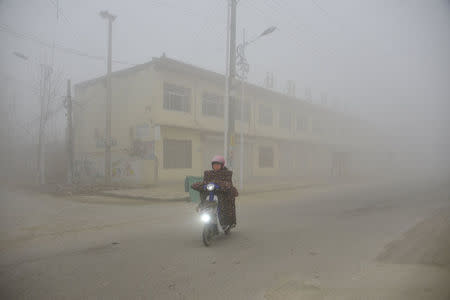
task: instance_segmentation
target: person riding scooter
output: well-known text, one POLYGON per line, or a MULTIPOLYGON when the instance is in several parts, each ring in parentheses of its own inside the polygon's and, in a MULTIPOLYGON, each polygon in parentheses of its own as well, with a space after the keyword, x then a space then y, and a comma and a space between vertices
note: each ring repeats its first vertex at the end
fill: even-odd
POLYGON ((235 197, 239 196, 237 189, 233 186, 232 179, 232 171, 227 169, 225 165, 225 160, 223 156, 215 155, 211 161, 212 170, 208 170, 204 172, 203 181, 192 184, 192 189, 199 191, 201 194, 201 201, 198 208, 200 208, 204 205, 207 205, 206 200, 206 195, 203 187, 207 184, 213 182, 219 187, 218 193, 219 217, 219 221, 222 228, 227 234, 230 229, 236 226, 235 197))

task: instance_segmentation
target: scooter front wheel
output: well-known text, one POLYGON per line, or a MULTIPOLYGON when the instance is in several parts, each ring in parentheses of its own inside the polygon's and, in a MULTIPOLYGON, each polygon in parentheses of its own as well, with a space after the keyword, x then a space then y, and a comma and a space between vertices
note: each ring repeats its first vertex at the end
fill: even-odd
POLYGON ((203 229, 202 235, 202 239, 205 246, 208 247, 209 247, 211 242, 212 236, 212 231, 211 226, 205 225, 203 229))

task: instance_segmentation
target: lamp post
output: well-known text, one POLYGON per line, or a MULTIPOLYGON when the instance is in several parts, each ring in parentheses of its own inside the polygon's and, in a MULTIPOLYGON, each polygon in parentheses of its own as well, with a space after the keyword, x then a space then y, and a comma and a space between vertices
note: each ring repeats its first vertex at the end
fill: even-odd
MULTIPOLYGON (((237 48, 237 67, 239 68, 240 72, 238 76, 241 82, 241 102, 240 115, 241 125, 244 121, 244 84, 247 78, 249 71, 249 65, 245 55, 245 51, 247 46, 253 43, 262 37, 270 34, 274 32, 278 27, 272 26, 263 31, 260 35, 249 41, 246 41, 246 33, 244 28, 243 33, 243 41, 237 48)), ((239 188, 243 190, 244 180, 244 139, 243 126, 241 126, 240 131, 240 165, 239 184, 239 188)), ((250 122, 250 120, 247 121, 250 122)))
POLYGON ((111 118, 112 110, 111 99, 112 95, 111 86, 111 76, 112 54, 112 23, 117 17, 113 15, 106 11, 101 11, 99 14, 100 16, 108 21, 108 49, 107 72, 107 84, 106 107, 106 118, 105 141, 105 184, 110 186, 111 182, 111 118))
POLYGON ((224 154, 227 165, 230 169, 233 169, 233 152, 235 129, 235 118, 233 108, 232 86, 234 82, 236 65, 236 14, 237 0, 227 0, 228 3, 227 8, 227 32, 226 55, 226 75, 225 86, 224 109, 224 154))
MULTIPOLYGON (((45 128, 47 120, 48 110, 46 106, 46 102, 48 103, 50 95, 50 83, 52 70, 51 66, 44 64, 40 64, 40 78, 39 76, 40 84, 39 90, 40 106, 40 117, 39 128, 37 158, 37 172, 38 182, 41 186, 46 183, 45 172, 46 174, 45 153, 45 128)), ((13 55, 20 59, 24 61, 28 61, 28 57, 24 54, 14 50, 13 55)))

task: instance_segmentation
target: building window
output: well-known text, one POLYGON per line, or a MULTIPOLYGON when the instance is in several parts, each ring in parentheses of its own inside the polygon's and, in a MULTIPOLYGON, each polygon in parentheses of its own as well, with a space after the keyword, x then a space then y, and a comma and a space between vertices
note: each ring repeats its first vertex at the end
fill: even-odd
POLYGON ((306 131, 308 129, 307 118, 304 116, 297 116, 296 121, 296 127, 297 131, 306 131))
POLYGON ((259 149, 259 167, 262 168, 273 168, 274 166, 274 152, 272 147, 262 146, 259 149))
POLYGON ((224 100, 222 96, 220 96, 206 92, 204 92, 202 98, 203 98, 202 105, 202 111, 203 115, 210 116, 220 117, 223 118, 224 114, 224 100))
POLYGON ((312 132, 316 134, 321 135, 323 132, 323 128, 324 130, 322 122, 319 120, 313 120, 312 125, 312 132))
POLYGON ((267 106, 261 105, 260 104, 259 115, 259 123, 263 125, 270 126, 273 124, 273 117, 272 108, 267 106))
MULTIPOLYGON (((241 100, 239 99, 235 99, 234 101, 235 111, 234 109, 235 115, 234 113, 235 120, 239 121, 243 121, 241 119, 241 100)), ((250 103, 244 100, 243 122, 248 122, 250 117, 250 103)))
POLYGON ((192 168, 192 140, 175 140, 165 139, 163 143, 163 151, 164 151, 163 155, 164 159, 163 164, 164 169, 188 169, 192 168))
POLYGON ((328 120, 327 122, 323 122, 322 128, 323 128, 322 130, 324 135, 332 135, 333 133, 333 129, 332 125, 328 120))
POLYGON ((335 136, 339 136, 340 132, 340 128, 339 127, 335 125, 335 127, 333 129, 333 133, 335 136))
POLYGON ((185 112, 190 112, 191 93, 191 89, 167 83, 164 83, 164 109, 169 110, 185 112))
POLYGON ((291 128, 291 115, 292 115, 290 111, 284 110, 285 111, 281 110, 280 113, 279 118, 280 116, 279 122, 280 128, 289 129, 291 128))

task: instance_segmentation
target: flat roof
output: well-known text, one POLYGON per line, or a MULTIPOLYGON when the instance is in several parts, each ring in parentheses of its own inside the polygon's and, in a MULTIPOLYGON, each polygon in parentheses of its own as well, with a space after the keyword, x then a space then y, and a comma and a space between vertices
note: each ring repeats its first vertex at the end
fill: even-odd
MULTIPOLYGON (((132 73, 147 69, 153 66, 156 71, 162 70, 194 75, 198 78, 218 84, 225 84, 225 75, 174 59, 162 55, 161 57, 153 57, 151 61, 117 71, 112 72, 112 78, 117 77, 125 76, 132 73)), ((257 85, 246 82, 245 85, 246 92, 251 91, 253 95, 258 94, 265 98, 275 98, 278 100, 288 102, 292 104, 298 103, 307 106, 312 109, 317 111, 330 113, 336 116, 344 117, 345 119, 360 122, 366 122, 351 115, 309 102, 300 98, 295 97, 257 85)), ((106 75, 82 82, 75 85, 77 87, 86 87, 103 81, 106 79, 106 75)), ((237 80, 237 84, 239 84, 239 80, 237 80)))

